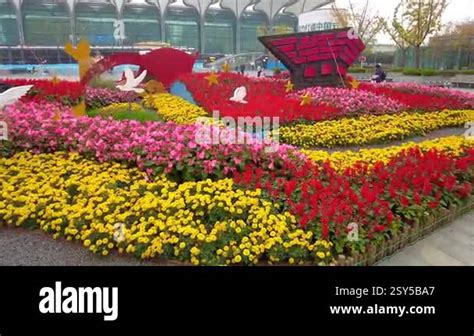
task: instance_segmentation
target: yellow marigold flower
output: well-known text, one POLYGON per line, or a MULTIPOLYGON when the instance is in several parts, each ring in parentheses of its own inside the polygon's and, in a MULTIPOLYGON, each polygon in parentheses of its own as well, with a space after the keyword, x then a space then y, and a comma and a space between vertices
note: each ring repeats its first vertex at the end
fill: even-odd
POLYGON ((417 135, 422 135, 440 128, 455 127, 464 126, 466 122, 474 120, 474 110, 456 111, 445 110, 447 111, 424 113, 404 113, 392 115, 369 115, 360 117, 320 122, 312 124, 300 124, 292 126, 280 127, 279 134, 281 141, 285 143, 302 147, 308 149, 319 147, 332 148, 338 146, 356 146, 398 140, 417 135))
POLYGON ((208 116, 208 113, 203 109, 190 103, 179 97, 164 93, 151 96, 147 99, 147 103, 151 107, 157 110, 159 115, 166 121, 171 121, 180 124, 194 124, 198 118, 208 116))
POLYGON ((317 252, 316 254, 319 259, 325 259, 326 256, 324 252, 317 252))
POLYGON ((357 152, 351 151, 329 153, 325 151, 319 151, 303 150, 304 154, 317 163, 330 162, 333 168, 341 172, 353 166, 358 163, 363 163, 371 167, 378 162, 387 163, 393 158, 403 152, 416 147, 420 148, 422 151, 427 152, 431 150, 436 150, 444 152, 451 155, 458 156, 463 152, 463 148, 469 148, 474 146, 474 142, 463 136, 451 136, 433 140, 429 140, 419 143, 410 142, 399 146, 395 146, 379 149, 363 149, 357 152))

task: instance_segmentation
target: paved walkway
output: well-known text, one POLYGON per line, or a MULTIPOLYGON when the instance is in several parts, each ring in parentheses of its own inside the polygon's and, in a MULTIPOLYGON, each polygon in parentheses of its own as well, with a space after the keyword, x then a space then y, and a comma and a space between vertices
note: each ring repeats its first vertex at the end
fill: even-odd
POLYGON ((409 247, 380 263, 379 266, 474 266, 474 211, 462 217, 451 224, 435 232, 430 236, 410 247, 409 247))
POLYGON ((112 254, 106 257, 97 256, 90 252, 80 244, 76 242, 69 242, 63 239, 54 240, 52 236, 37 230, 33 231, 22 228, 0 228, 0 266, 139 266, 170 265, 177 264, 172 262, 148 262, 140 261, 129 255, 112 254))

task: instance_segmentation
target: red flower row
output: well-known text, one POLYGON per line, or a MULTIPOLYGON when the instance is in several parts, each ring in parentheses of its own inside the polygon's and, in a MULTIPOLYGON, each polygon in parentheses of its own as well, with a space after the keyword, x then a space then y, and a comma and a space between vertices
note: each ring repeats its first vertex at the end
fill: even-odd
POLYGON ((49 80, 38 80, 16 79, 9 79, 1 81, 4 83, 12 86, 35 85, 26 96, 21 100, 25 102, 42 102, 46 101, 53 102, 57 102, 71 106, 77 104, 82 98, 84 94, 84 86, 77 82, 63 81, 54 82, 49 80))
MULTIPOLYGON (((428 87, 424 90, 417 90, 413 89, 413 92, 409 92, 402 86, 397 90, 397 86, 381 85, 376 85, 368 83, 361 83, 360 89, 370 92, 380 96, 386 97, 399 102, 404 105, 410 110, 421 111, 438 111, 447 109, 454 110, 460 110, 473 107, 465 101, 454 95, 436 95, 430 92, 428 87)), ((418 86, 422 88, 424 86, 418 86)))
POLYGON ((207 112, 219 111, 221 116, 228 117, 279 117, 281 123, 286 123, 303 120, 310 121, 317 121, 331 119, 340 114, 339 109, 321 104, 317 106, 313 105, 302 105, 300 100, 286 97, 285 86, 283 81, 264 79, 252 79, 240 75, 229 73, 224 73, 219 75, 219 85, 210 86, 205 78, 207 74, 192 74, 184 76, 180 80, 185 83, 189 91, 192 92, 194 98, 207 112), (246 87, 248 104, 235 103, 229 100, 233 95, 235 90, 242 86, 246 87))
POLYGON ((385 166, 381 163, 370 169, 366 166, 362 165, 349 169, 343 174, 338 174, 328 165, 316 166, 308 162, 301 166, 287 160, 278 170, 266 171, 256 166, 247 166, 244 171, 234 176, 235 182, 241 186, 264 189, 271 198, 282 204, 286 204, 288 210, 297 216, 300 224, 317 235, 338 243, 341 251, 347 247, 355 248, 347 240, 349 223, 358 223, 360 240, 357 246, 361 248, 369 241, 382 238, 389 233, 396 233, 404 224, 414 225, 418 219, 423 217, 425 212, 442 207, 446 207, 470 196, 473 192, 472 188, 474 181, 474 149, 467 150, 465 156, 456 158, 434 151, 423 153, 416 148, 398 156, 385 166))

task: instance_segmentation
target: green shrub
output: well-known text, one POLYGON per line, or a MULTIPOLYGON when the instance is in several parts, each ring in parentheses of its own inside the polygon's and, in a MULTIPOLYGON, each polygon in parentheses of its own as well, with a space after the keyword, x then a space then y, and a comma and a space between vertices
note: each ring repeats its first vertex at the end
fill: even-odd
POLYGON ((351 73, 367 73, 367 69, 358 67, 352 67, 350 68, 349 68, 348 72, 351 73))
MULTIPOLYGON (((403 74, 407 76, 439 76, 450 77, 454 76, 458 74, 469 75, 474 75, 474 70, 444 70, 426 69, 406 68, 404 69, 403 70, 403 74)), ((393 69, 389 70, 392 72, 397 72, 393 69)))
POLYGON ((411 68, 405 68, 403 71, 403 75, 408 76, 421 76, 421 69, 411 68))
POLYGON ((400 67, 394 67, 388 70, 391 72, 394 73, 402 73, 404 70, 404 68, 400 67))
POLYGON ((424 76, 435 76, 439 75, 439 72, 437 70, 431 69, 422 69, 421 71, 421 75, 424 76))
POLYGON ((273 70, 273 74, 276 75, 280 75, 282 73, 282 69, 278 67, 275 67, 273 70))
POLYGON ((112 89, 116 89, 116 85, 117 85, 114 81, 110 80, 105 80, 99 77, 94 77, 88 84, 88 86, 95 88, 101 88, 112 89))
POLYGON ((108 110, 105 114, 102 109, 93 109, 88 111, 87 114, 91 117, 100 117, 107 118, 111 117, 116 120, 135 120, 140 122, 157 121, 162 121, 156 111, 143 108, 139 110, 131 110, 127 107, 119 107, 112 110, 108 110))

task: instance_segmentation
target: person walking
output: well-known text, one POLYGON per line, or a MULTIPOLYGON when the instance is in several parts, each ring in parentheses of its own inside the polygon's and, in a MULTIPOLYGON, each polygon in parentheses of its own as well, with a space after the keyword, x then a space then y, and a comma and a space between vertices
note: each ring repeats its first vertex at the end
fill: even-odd
POLYGON ((382 83, 386 81, 387 76, 383 69, 381 64, 380 63, 376 65, 376 68, 374 76, 372 78, 373 81, 377 83, 382 83))
POLYGON ((240 71, 241 75, 243 75, 244 77, 246 69, 246 65, 244 64, 243 63, 240 67, 240 71))

